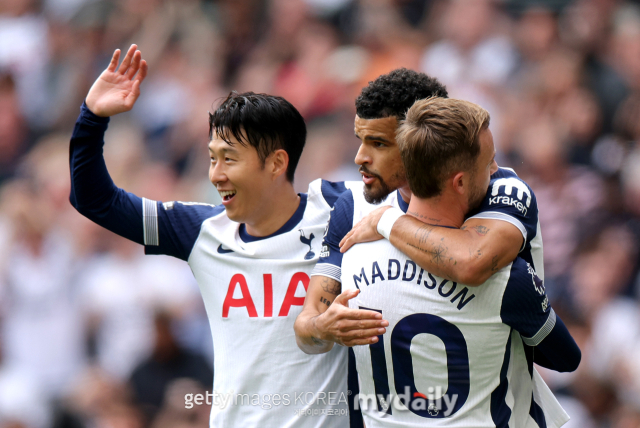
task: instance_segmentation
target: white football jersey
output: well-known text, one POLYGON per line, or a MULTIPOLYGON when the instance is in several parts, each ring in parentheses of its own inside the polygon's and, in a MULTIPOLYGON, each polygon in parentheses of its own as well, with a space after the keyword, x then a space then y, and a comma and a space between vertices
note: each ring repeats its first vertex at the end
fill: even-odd
MULTIPOLYGON (((492 176, 488 191, 479 208, 472 213, 470 218, 484 218, 509 222, 519 229, 524 239, 519 256, 531 265, 540 279, 544 280, 542 236, 539 223, 537 202, 533 191, 512 169, 500 167, 492 176)), ((320 259, 312 274, 329 277, 342 282, 343 257, 350 252, 344 254, 339 251, 339 242, 364 216, 381 206, 392 206, 407 212, 408 205, 402 198, 399 191, 392 192, 381 204, 375 205, 367 203, 361 190, 354 189, 345 191, 334 205, 324 238, 320 259)), ((569 418, 533 366, 526 382, 514 382, 510 387, 518 404, 520 399, 531 400, 532 392, 547 419, 546 423, 548 427, 561 426, 569 418)), ((519 368, 531 366, 531 349, 514 347, 514 353, 528 356, 528 360, 512 359, 511 366, 519 368)), ((512 344, 516 345, 522 341, 518 333, 514 330, 512 344)), ((522 404, 528 413, 530 404, 527 402, 522 404)), ((521 374, 526 372, 515 370, 521 374)), ((514 408, 516 412, 520 409, 514 408)))
POLYGON ((212 427, 349 427, 347 399, 347 348, 339 347, 324 355, 307 355, 297 347, 293 325, 303 305, 312 270, 319 257, 322 237, 332 205, 346 187, 359 187, 361 183, 332 183, 317 179, 309 187, 308 194, 301 194, 301 203, 296 213, 279 231, 268 237, 258 238, 247 235, 243 225, 230 220, 223 207, 179 202, 162 203, 143 199, 146 254, 168 254, 187 260, 199 284, 210 323, 214 347, 214 392, 219 398, 214 403, 210 420, 212 427))
POLYGON ((534 346, 540 343, 553 328, 556 318, 548 302, 543 284, 529 263, 520 258, 498 272, 480 287, 468 287, 433 275, 420 268, 386 240, 357 245, 344 254, 341 276, 343 291, 358 288, 361 293, 349 302, 350 307, 378 311, 390 325, 375 345, 354 347, 360 386, 360 404, 367 428, 388 427, 478 427, 537 428, 560 426, 569 419, 554 403, 548 403, 549 391, 538 391, 545 386, 537 376, 522 344, 534 346))

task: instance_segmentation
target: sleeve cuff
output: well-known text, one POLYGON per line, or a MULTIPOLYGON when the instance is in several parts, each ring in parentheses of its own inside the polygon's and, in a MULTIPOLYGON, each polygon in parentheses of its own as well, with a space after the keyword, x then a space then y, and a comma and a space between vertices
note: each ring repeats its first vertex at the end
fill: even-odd
POLYGON ((510 223, 519 229, 523 236, 523 243, 520 251, 523 250, 527 242, 527 233, 526 229, 522 223, 516 218, 506 214, 500 212, 492 211, 485 211, 487 212, 482 212, 469 218, 469 219, 473 218, 486 219, 506 221, 506 222, 510 223))
POLYGON ((86 104, 87 103, 83 101, 83 103, 81 107, 81 114, 85 119, 98 124, 108 124, 111 118, 107 117, 102 117, 98 116, 91 111, 86 104))
POLYGON ((527 345, 534 347, 539 345, 547 336, 553 329, 556 323, 556 317, 555 310, 551 309, 548 317, 546 322, 534 336, 530 338, 522 337, 523 342, 527 345))
POLYGON ((335 280, 336 281, 341 282, 341 267, 326 263, 317 263, 312 272, 310 276, 325 276, 335 280))

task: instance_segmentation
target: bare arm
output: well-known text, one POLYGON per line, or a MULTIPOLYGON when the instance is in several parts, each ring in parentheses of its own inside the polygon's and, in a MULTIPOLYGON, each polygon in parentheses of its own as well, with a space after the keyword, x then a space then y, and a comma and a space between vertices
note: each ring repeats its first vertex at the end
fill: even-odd
MULTIPOLYGON (((410 216, 404 215, 394 223, 390 236, 390 242, 425 270, 447 279, 472 286, 481 285, 493 274, 514 260, 518 254, 524 239, 519 229, 506 221, 473 218, 466 221, 461 229, 452 229, 425 224, 410 216)), ((383 207, 373 212, 363 219, 341 242, 341 253, 356 243, 370 241, 383 238, 377 231, 377 222, 388 207, 383 207)))
POLYGON ((371 311, 352 309, 348 308, 348 300, 358 295, 358 290, 350 290, 340 294, 341 286, 340 282, 326 276, 312 276, 310 282, 302 311, 295 321, 294 327, 297 343, 301 350, 308 354, 316 354, 328 352, 332 349, 334 343, 349 346, 374 343, 378 340, 377 336, 384 333, 388 322, 383 320, 381 314, 371 311))
POLYGON ((469 219, 460 230, 427 225, 410 216, 403 216, 395 223, 390 236, 390 242, 413 260, 421 267, 441 277, 472 286, 481 285, 492 275, 515 259, 523 243, 523 236, 519 229, 506 221, 483 219, 469 219))

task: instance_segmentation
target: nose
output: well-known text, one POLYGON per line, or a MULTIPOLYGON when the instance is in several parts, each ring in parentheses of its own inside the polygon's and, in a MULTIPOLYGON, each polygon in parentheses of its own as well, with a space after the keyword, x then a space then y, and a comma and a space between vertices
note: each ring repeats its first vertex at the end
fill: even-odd
POLYGON ((227 177, 225 172, 225 168, 224 162, 219 162, 215 163, 211 163, 209 174, 209 178, 213 185, 227 181, 227 177))
POLYGON ((365 164, 370 164, 372 163, 372 159, 369 153, 365 144, 361 144, 359 148, 356 156, 354 161, 357 165, 361 166, 365 164))

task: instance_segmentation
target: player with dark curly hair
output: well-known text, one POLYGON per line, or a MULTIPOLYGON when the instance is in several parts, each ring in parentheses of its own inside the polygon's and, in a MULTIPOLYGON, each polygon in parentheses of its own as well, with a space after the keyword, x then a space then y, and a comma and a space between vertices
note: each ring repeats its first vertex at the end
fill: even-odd
POLYGON ((355 134, 363 143, 355 161, 359 165, 365 186, 364 195, 367 202, 379 205, 393 190, 400 189, 408 202, 409 195, 404 172, 395 143, 395 132, 400 120, 404 119, 406 112, 416 100, 434 97, 448 97, 447 90, 437 79, 405 68, 400 68, 379 77, 362 90, 356 101, 355 134), (376 170, 371 169, 372 163, 365 160, 363 150, 370 144, 378 145, 378 148, 389 148, 389 150, 381 150, 376 153, 380 158, 378 163, 381 167, 376 170))
POLYGON ((377 119, 394 116, 398 119, 404 119, 407 111, 416 100, 434 97, 448 98, 448 93, 446 89, 438 80, 427 75, 404 68, 399 68, 379 77, 363 89, 355 102, 357 116, 362 119, 377 119))

